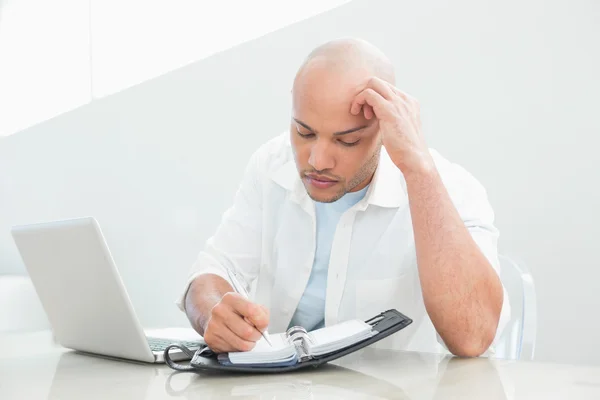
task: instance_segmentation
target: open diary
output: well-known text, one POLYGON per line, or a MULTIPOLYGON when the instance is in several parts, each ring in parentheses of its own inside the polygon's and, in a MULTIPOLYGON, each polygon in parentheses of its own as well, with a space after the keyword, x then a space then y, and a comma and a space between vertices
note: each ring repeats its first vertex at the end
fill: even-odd
POLYGON ((246 372, 280 372, 298 369, 303 367, 320 365, 356 351, 401 330, 410 324, 413 320, 393 309, 384 312, 366 321, 356 319, 346 321, 309 332, 302 327, 292 327, 283 333, 270 335, 271 347, 264 339, 260 339, 252 350, 245 352, 235 352, 215 354, 206 346, 202 347, 194 353, 180 344, 171 344, 165 351, 165 361, 171 368, 182 371, 223 370, 246 372), (169 350, 173 348, 177 348, 189 354, 192 358, 189 365, 178 364, 169 358, 169 350))

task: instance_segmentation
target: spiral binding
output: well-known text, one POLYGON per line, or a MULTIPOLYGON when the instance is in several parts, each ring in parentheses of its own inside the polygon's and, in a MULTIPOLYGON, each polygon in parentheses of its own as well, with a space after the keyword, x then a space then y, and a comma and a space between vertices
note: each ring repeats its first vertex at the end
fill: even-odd
POLYGON ((289 340, 293 343, 296 348, 297 353, 299 357, 300 362, 312 359, 312 357, 309 352, 308 347, 309 343, 311 343, 311 340, 306 329, 300 326, 293 326, 286 331, 286 334, 289 340))

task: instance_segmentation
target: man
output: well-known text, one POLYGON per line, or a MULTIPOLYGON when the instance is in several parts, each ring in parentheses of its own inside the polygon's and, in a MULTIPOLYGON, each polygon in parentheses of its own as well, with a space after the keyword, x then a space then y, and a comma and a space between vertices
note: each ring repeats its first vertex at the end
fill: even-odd
POLYGON ((441 344, 455 355, 470 357, 481 355, 491 347, 508 316, 508 304, 498 275, 497 232, 484 188, 466 171, 428 149, 422 136, 418 102, 395 86, 394 67, 380 51, 362 40, 342 39, 326 43, 311 52, 294 79, 291 130, 261 146, 251 158, 233 204, 197 259, 179 306, 212 349, 218 352, 251 350, 267 326, 270 333, 282 332, 296 324, 311 330, 352 318, 367 319, 389 308, 396 308, 414 320, 412 326, 376 344, 382 347, 436 352, 441 344), (235 273, 247 288, 257 283, 253 302, 233 292, 226 269, 235 273))

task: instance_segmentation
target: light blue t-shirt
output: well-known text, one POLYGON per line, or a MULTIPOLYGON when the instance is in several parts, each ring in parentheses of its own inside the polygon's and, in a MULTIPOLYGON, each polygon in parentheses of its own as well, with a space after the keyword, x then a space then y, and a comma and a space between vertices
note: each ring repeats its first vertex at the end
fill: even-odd
POLYGON ((316 220, 317 225, 315 258, 307 285, 289 326, 302 326, 308 331, 324 327, 324 316, 328 269, 331 247, 337 225, 342 214, 363 198, 367 190, 368 186, 359 191, 347 193, 343 197, 332 203, 323 203, 315 202, 316 220))

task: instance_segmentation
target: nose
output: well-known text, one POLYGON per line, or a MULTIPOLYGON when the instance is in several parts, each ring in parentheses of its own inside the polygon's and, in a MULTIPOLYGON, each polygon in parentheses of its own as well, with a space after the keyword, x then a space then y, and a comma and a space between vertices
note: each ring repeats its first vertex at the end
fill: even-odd
POLYGON ((315 170, 319 171, 323 171, 328 169, 332 169, 335 165, 334 158, 328 142, 321 140, 316 140, 311 149, 310 156, 308 162, 315 170))

